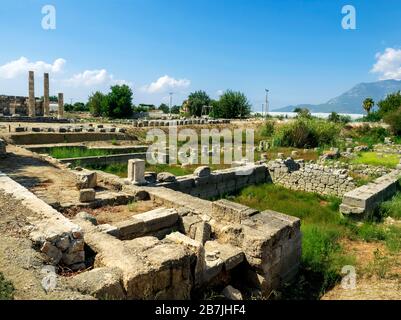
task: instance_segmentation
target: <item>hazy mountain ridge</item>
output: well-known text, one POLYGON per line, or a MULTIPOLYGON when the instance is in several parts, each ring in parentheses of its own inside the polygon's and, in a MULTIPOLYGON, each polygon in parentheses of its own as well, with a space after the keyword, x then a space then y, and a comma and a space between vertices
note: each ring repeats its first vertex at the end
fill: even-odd
POLYGON ((312 112, 321 112, 328 113, 334 111, 340 113, 352 113, 356 114, 365 113, 362 104, 363 100, 370 96, 376 103, 386 97, 389 94, 401 90, 401 80, 384 80, 382 81, 367 83, 362 83, 358 84, 348 91, 339 96, 329 100, 325 103, 316 105, 312 104, 301 104, 277 109, 271 111, 280 112, 292 112, 296 107, 307 108, 312 112))

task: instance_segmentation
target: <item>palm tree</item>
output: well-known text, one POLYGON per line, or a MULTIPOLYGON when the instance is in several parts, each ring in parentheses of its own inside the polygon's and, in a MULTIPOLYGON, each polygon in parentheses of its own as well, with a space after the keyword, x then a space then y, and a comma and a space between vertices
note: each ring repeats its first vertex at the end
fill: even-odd
POLYGON ((363 102, 363 107, 368 114, 369 114, 372 108, 374 107, 375 103, 373 99, 371 98, 366 98, 363 102))

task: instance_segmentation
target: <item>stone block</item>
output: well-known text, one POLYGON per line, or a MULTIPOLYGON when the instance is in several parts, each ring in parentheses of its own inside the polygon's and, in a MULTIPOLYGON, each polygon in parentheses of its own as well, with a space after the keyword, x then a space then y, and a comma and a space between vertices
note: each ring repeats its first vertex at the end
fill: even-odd
POLYGON ((93 189, 81 189, 79 192, 79 201, 83 203, 91 202, 95 200, 96 194, 95 190, 93 189))
POLYGON ((124 240, 131 239, 142 236, 146 233, 145 222, 141 220, 134 217, 131 219, 119 222, 115 224, 115 227, 119 229, 119 238, 124 240))
POLYGON ((209 177, 211 173, 211 171, 210 167, 206 166, 200 166, 202 167, 198 167, 194 172, 194 175, 198 177, 209 177))
POLYGON ((237 266, 244 261, 244 252, 239 248, 229 244, 225 243, 220 243, 216 241, 207 241, 205 245, 206 254, 210 252, 213 252, 217 253, 217 257, 222 260, 227 271, 231 270, 237 266))
POLYGON ((86 170, 84 170, 77 173, 76 181, 76 185, 78 189, 78 190, 85 189, 92 189, 97 187, 97 173, 86 170))
POLYGON ((211 216, 216 219, 219 220, 236 223, 241 223, 242 220, 249 218, 249 217, 258 213, 258 211, 242 205, 224 199, 212 202, 212 209, 211 216))
POLYGON ((136 215, 135 214, 135 219, 141 220, 144 222, 145 226, 147 232, 153 232, 162 229, 171 227, 177 224, 178 220, 178 212, 173 209, 159 208, 154 210, 136 215))

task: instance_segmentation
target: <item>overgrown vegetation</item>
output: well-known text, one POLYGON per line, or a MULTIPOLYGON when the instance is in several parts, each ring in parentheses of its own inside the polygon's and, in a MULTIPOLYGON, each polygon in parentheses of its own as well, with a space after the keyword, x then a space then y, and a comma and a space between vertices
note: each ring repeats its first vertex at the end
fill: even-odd
MULTIPOLYGON (((341 240, 375 242, 379 241, 384 243, 390 252, 398 252, 401 248, 401 229, 395 226, 388 227, 376 221, 357 222, 341 215, 338 209, 341 199, 326 197, 311 193, 289 190, 273 184, 261 185, 248 187, 230 199, 261 211, 269 209, 299 217, 302 224, 301 230, 303 234, 302 243, 302 262, 300 272, 295 284, 288 286, 282 293, 282 299, 318 299, 329 289, 337 283, 341 276, 340 271, 344 265, 355 265, 355 258, 343 249, 341 245, 341 240)), ((390 211, 397 210, 398 203, 385 206, 386 208, 391 207, 390 211)))
POLYGON ((379 166, 391 168, 395 168, 396 166, 399 162, 400 157, 398 155, 392 154, 388 154, 378 155, 378 153, 374 152, 363 152, 358 154, 358 156, 350 161, 353 164, 364 164, 374 166, 379 166))
POLYGON ((0 273, 0 300, 13 300, 14 288, 11 282, 7 281, 4 277, 2 273, 0 273))
POLYGON ((112 154, 112 152, 106 150, 94 149, 86 149, 75 147, 55 147, 50 149, 49 154, 53 157, 57 159, 76 158, 84 157, 99 156, 103 156, 112 154))
POLYGON ((284 147, 309 148, 331 146, 335 145, 341 130, 341 125, 323 120, 311 118, 300 117, 294 121, 277 127, 274 131, 273 140, 274 145, 284 147))

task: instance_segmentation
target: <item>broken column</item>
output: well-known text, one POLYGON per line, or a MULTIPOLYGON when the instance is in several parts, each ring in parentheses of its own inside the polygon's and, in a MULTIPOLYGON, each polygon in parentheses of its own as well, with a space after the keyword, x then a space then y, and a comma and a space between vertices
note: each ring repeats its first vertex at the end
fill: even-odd
POLYGON ((60 119, 64 117, 64 98, 63 93, 59 93, 58 96, 58 118, 60 119))
POLYGON ((146 184, 146 180, 144 179, 145 169, 145 161, 140 159, 130 159, 128 162, 128 180, 134 184, 138 185, 145 184, 146 184))
POLYGON ((48 117, 50 113, 50 109, 49 90, 49 75, 48 73, 44 73, 44 102, 43 109, 44 107, 43 113, 44 111, 44 116, 48 117))
POLYGON ((36 113, 36 105, 34 89, 34 73, 33 71, 29 71, 29 90, 28 109, 28 116, 31 117, 35 117, 36 113))

